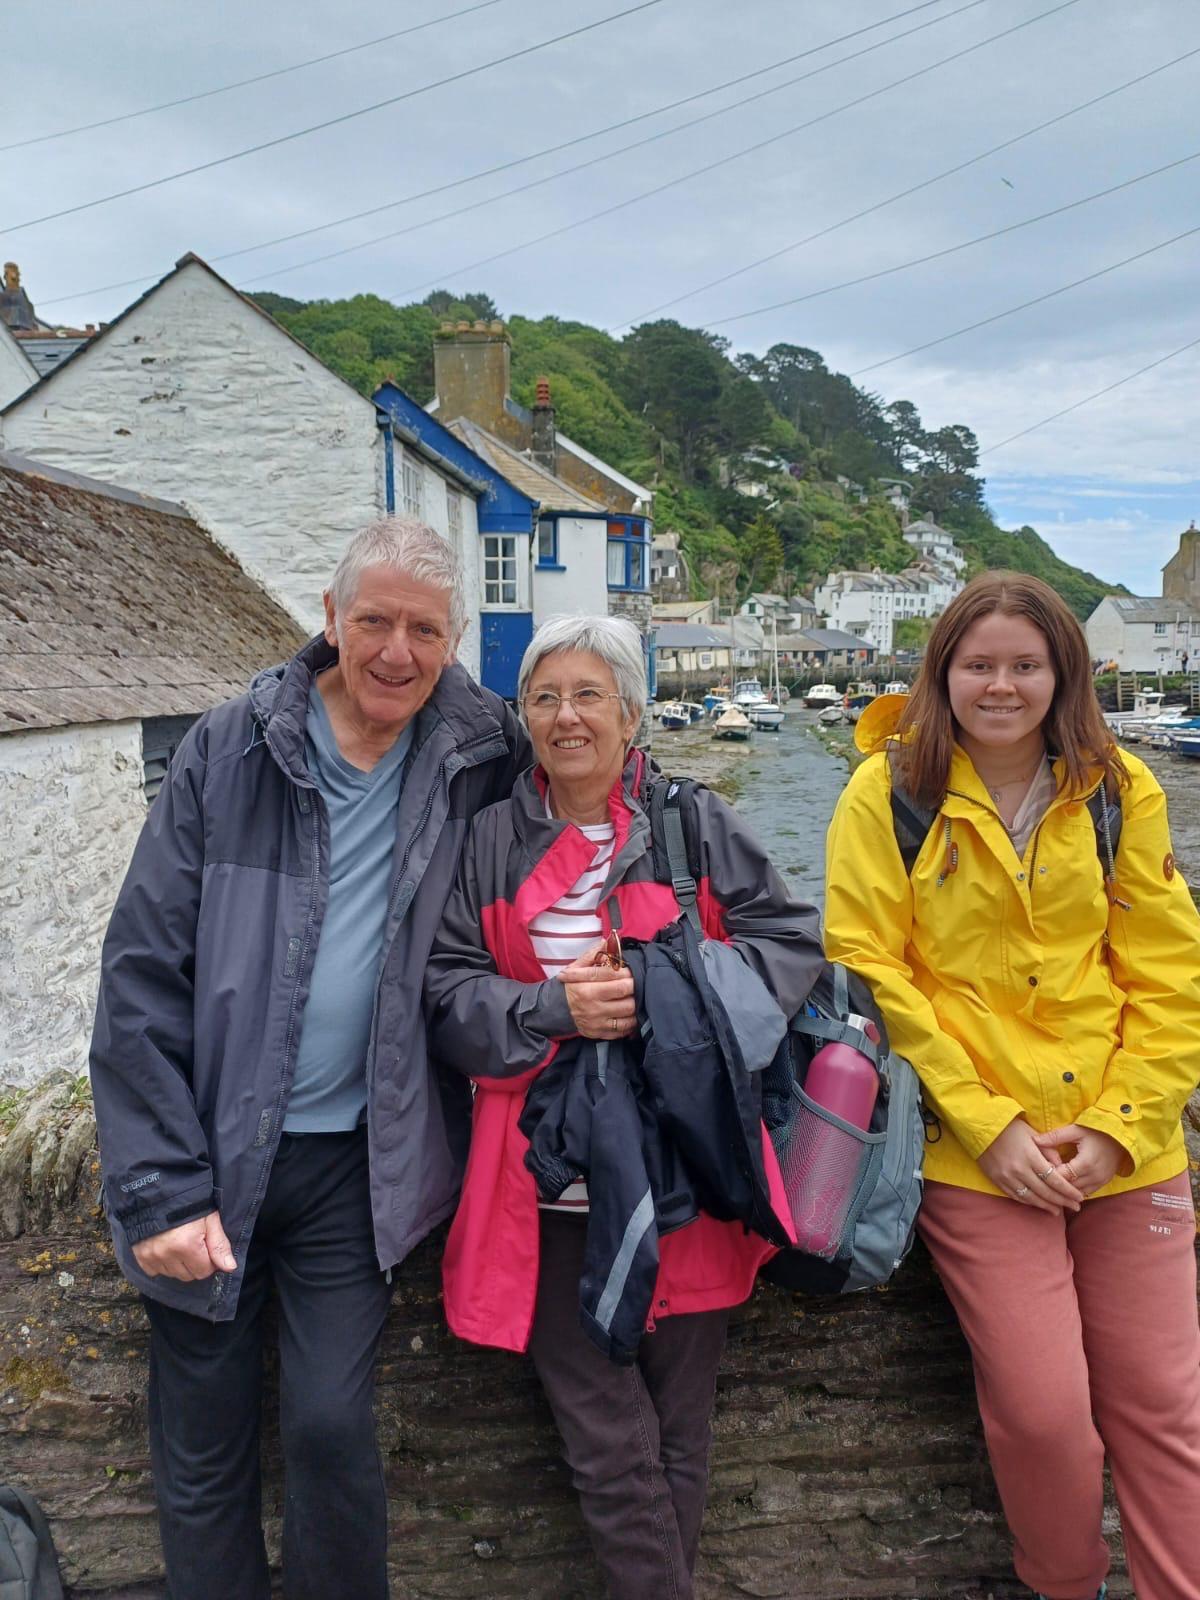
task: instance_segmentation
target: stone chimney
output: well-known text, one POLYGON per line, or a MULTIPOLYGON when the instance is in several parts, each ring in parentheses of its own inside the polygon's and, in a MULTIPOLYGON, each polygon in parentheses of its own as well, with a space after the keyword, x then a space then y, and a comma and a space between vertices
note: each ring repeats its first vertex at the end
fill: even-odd
POLYGON ((510 341, 503 322, 498 320, 465 322, 444 322, 434 338, 434 380, 440 418, 447 423, 461 416, 510 441, 514 424, 505 407, 510 397, 510 341))
POLYGON ((21 285, 19 268, 16 263, 8 262, 3 266, 3 287, 0 291, 0 318, 12 331, 35 331, 39 325, 33 306, 21 285))
POLYGON ((555 413, 551 400, 549 381, 544 377, 537 380, 535 404, 532 413, 532 425, 530 447, 530 454, 535 463, 552 474, 557 474, 557 459, 555 413))

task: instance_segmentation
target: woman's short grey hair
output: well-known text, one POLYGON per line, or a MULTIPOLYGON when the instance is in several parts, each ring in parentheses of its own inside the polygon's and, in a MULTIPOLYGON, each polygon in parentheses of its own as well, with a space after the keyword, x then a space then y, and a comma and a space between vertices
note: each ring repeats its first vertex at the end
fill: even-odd
POLYGON ((648 693, 642 636, 631 622, 618 616, 566 615, 549 619, 538 628, 523 656, 518 679, 518 699, 522 706, 531 676, 543 659, 552 654, 565 651, 590 653, 606 663, 611 670, 626 714, 640 720, 648 700, 648 693))
POLYGON ((449 604, 449 622, 453 640, 456 644, 465 629, 467 620, 462 567, 455 550, 438 532, 418 519, 407 515, 382 518, 370 523, 353 536, 339 560, 329 588, 337 618, 354 602, 363 573, 371 567, 387 566, 420 582, 446 591, 449 604))

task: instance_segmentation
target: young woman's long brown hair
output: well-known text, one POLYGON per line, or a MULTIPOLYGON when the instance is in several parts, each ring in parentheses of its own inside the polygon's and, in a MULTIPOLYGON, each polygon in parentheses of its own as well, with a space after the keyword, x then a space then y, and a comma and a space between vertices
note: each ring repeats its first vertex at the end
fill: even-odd
POLYGON ((1042 728, 1048 750, 1064 760, 1064 789, 1082 795, 1093 785, 1099 768, 1109 795, 1129 782, 1116 745, 1104 721, 1094 692, 1087 642, 1078 620, 1053 588, 1036 577, 1008 571, 990 571, 972 579, 936 621, 926 647, 922 667, 899 723, 900 744, 893 750, 898 779, 921 805, 939 806, 946 792, 956 728, 947 687, 948 669, 959 640, 977 620, 995 613, 1022 617, 1034 625, 1047 640, 1056 678, 1052 703, 1042 728))

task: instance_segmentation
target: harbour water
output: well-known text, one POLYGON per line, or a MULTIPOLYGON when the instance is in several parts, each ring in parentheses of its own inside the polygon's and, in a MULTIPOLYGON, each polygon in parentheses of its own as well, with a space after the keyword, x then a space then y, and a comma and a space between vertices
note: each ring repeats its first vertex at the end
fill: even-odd
MULTIPOLYGON (((828 748, 816 734, 816 713, 791 705, 779 733, 756 731, 747 745, 714 742, 706 724, 669 734, 655 729, 651 748, 656 761, 671 775, 698 777, 733 801, 762 840, 771 857, 799 897, 821 904, 823 896, 824 842, 829 820, 850 771, 845 757, 828 748)), ((1141 746, 1133 752, 1152 768, 1166 792, 1176 861, 1195 894, 1200 887, 1200 763, 1141 746)))

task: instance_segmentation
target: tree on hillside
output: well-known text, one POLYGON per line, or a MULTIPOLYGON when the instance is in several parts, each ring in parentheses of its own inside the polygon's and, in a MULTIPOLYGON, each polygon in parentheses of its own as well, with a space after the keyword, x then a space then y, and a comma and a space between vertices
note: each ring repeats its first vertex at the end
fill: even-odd
POLYGON ((893 461, 898 471, 913 470, 919 465, 925 450, 926 435, 918 409, 910 400, 901 400, 890 403, 884 410, 884 416, 891 430, 893 461))
POLYGON ((431 292, 421 303, 439 317, 462 319, 465 315, 474 320, 490 321, 498 318, 500 314, 493 299, 485 293, 470 293, 458 296, 447 290, 441 289, 431 292))
POLYGON ((695 483, 706 443, 711 439, 721 393, 723 341, 700 330, 688 329, 670 319, 638 326, 625 339, 627 390, 631 401, 678 451, 684 482, 695 483))
POLYGON ((744 531, 739 539, 740 592, 744 595, 757 591, 774 591, 784 564, 784 550, 779 530, 766 516, 758 515, 744 531))
POLYGON ((983 506, 983 481, 973 475, 979 459, 978 443, 974 432, 962 425, 951 425, 925 435, 924 453, 914 484, 914 502, 916 507, 938 521, 953 523, 955 516, 983 506))

